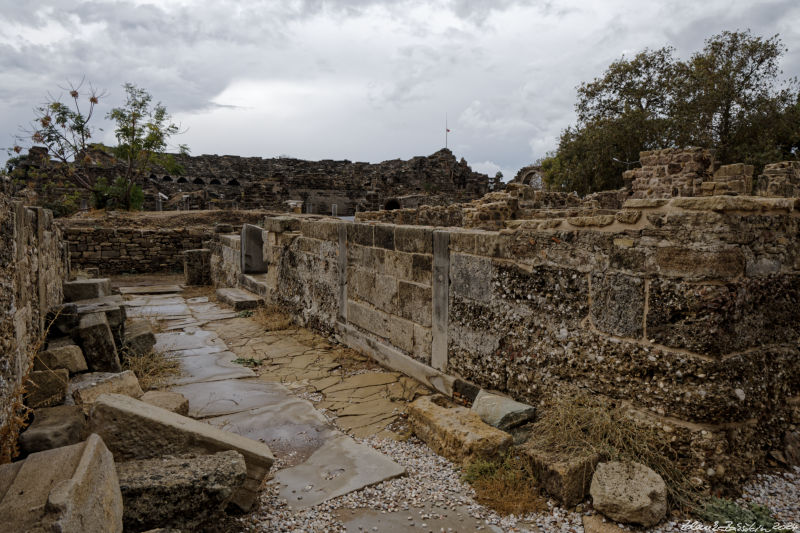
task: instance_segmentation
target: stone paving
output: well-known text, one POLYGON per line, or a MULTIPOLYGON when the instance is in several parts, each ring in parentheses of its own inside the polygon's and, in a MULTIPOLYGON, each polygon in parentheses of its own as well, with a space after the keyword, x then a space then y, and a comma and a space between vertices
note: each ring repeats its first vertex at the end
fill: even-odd
POLYGON ((144 317, 153 321, 157 329, 155 349, 179 360, 182 374, 172 380, 169 388, 184 395, 189 401, 189 416, 269 445, 282 467, 275 475, 282 496, 291 508, 304 508, 405 473, 404 468, 371 447, 358 442, 351 437, 398 437, 404 431, 403 414, 406 402, 429 391, 413 380, 395 372, 387 372, 355 352, 335 346, 309 330, 295 327, 278 331, 269 331, 246 313, 233 311, 214 302, 212 296, 185 296, 172 278, 157 281, 116 280, 126 302, 129 317, 144 317))

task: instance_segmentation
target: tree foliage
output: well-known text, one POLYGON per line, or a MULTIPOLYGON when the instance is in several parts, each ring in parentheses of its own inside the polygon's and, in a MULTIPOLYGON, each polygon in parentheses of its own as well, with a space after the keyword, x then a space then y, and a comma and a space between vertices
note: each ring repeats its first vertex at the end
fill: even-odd
POLYGON ((622 58, 612 63, 602 76, 578 87, 578 100, 575 107, 579 122, 562 132, 557 150, 542 161, 546 183, 550 188, 583 193, 622 186, 621 173, 636 162, 640 151, 668 147, 700 146, 714 148, 721 163, 743 162, 755 165, 758 170, 766 163, 795 156, 800 148, 800 95, 796 79, 781 80, 780 59, 786 51, 778 36, 767 38, 754 36, 747 30, 734 32, 725 31, 706 40, 704 48, 685 61, 676 60, 671 46, 655 50, 646 49, 631 58, 622 58))

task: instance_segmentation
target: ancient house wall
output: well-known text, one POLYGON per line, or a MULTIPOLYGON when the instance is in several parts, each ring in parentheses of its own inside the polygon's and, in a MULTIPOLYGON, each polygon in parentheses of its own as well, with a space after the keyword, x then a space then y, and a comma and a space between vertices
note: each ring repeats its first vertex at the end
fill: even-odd
POLYGON ((223 211, 194 212, 150 214, 137 218, 137 214, 126 214, 95 219, 80 218, 74 219, 59 219, 65 240, 69 242, 72 268, 81 269, 96 267, 104 276, 109 274, 178 271, 183 269, 183 251, 202 247, 220 228, 236 229, 246 222, 257 222, 263 219, 265 212, 223 211))
POLYGON ((693 476, 710 485, 740 480, 772 449, 778 449, 791 417, 786 400, 800 394, 800 316, 800 215, 796 199, 716 196, 712 197, 628 200, 622 210, 607 214, 511 220, 499 231, 348 222, 300 217, 267 218, 265 255, 271 271, 262 280, 263 294, 297 312, 305 322, 331 333, 350 345, 373 353, 387 365, 421 374, 437 389, 451 393, 462 381, 505 392, 529 404, 579 388, 627 404, 676 444, 693 476))
MULTIPOLYGON (((39 208, 25 208, 20 201, 12 201, 0 193, 0 407, 0 437, 4 437, 11 410, 20 392, 24 379, 30 368, 35 347, 43 335, 46 314, 53 306, 60 304, 63 296, 61 283, 66 271, 65 255, 59 228, 53 224, 52 212, 39 208)), ((6 443, 0 441, 0 448, 5 449, 6 443)))

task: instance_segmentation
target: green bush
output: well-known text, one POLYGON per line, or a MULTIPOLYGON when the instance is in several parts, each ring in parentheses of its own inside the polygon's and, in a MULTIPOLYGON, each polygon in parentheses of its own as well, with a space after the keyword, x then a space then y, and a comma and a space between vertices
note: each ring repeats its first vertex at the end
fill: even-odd
POLYGON ((96 182, 92 191, 92 206, 98 209, 114 209, 141 210, 144 200, 144 194, 142 188, 136 184, 131 184, 129 195, 128 192, 129 184, 123 177, 117 177, 110 186, 106 177, 100 177, 96 182))
POLYGON ((730 524, 737 531, 773 531, 775 521, 766 507, 757 504, 751 503, 744 507, 731 500, 718 498, 711 498, 699 513, 699 517, 708 522, 712 523, 716 522, 722 525, 730 524))

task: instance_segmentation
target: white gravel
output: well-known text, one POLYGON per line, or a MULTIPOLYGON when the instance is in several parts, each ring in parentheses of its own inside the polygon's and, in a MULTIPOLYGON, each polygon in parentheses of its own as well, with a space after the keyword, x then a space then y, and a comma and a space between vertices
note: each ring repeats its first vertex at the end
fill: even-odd
MULTIPOLYGON (((550 501, 548 513, 535 513, 520 517, 511 516, 503 517, 476 502, 472 488, 460 479, 460 472, 451 462, 434 453, 422 442, 414 438, 404 442, 373 438, 360 441, 384 453, 406 468, 408 475, 381 483, 320 504, 305 511, 292 511, 278 495, 277 487, 270 483, 262 494, 259 509, 240 520, 244 531, 292 532, 345 532, 344 526, 334 514, 337 509, 369 509, 384 512, 407 513, 411 516, 418 516, 420 509, 431 506, 454 513, 464 511, 485 525, 485 531, 520 532, 532 531, 583 533, 582 514, 577 512, 564 510, 550 501)), ((792 473, 761 475, 745 487, 742 500, 760 503, 770 508, 781 523, 800 522, 800 467, 792 473)), ((670 533, 684 531, 682 521, 669 521, 651 530, 658 533, 670 533)), ((589 508, 583 514, 594 514, 589 508)), ((429 515, 422 515, 423 521, 429 515)))

